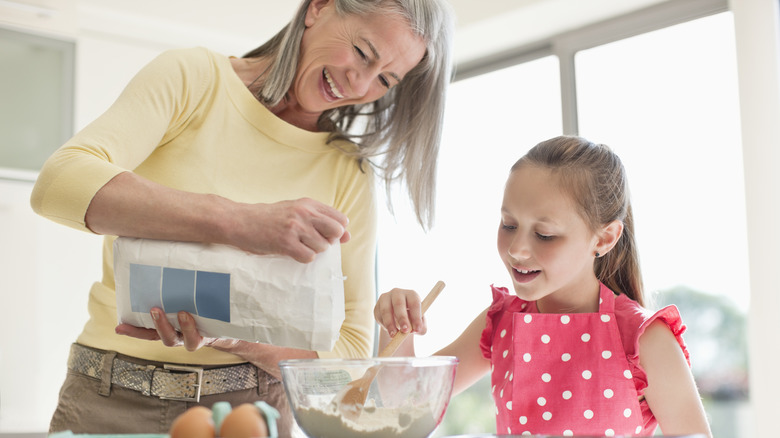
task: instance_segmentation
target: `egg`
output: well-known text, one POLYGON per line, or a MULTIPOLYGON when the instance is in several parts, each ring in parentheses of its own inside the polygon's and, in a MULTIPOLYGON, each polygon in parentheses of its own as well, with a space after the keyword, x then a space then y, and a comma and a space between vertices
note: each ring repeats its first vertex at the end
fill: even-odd
POLYGON ((234 408, 223 420, 221 424, 220 433, 220 438, 253 438, 268 437, 268 428, 265 420, 259 409, 254 404, 244 403, 234 408))
POLYGON ((170 438, 215 438, 215 430, 211 410, 202 406, 196 406, 187 410, 181 414, 173 421, 169 432, 170 438))

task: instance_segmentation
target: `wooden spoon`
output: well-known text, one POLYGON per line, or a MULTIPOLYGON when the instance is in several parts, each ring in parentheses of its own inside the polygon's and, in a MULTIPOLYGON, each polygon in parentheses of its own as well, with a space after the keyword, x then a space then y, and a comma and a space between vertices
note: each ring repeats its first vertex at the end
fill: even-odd
MULTIPOLYGON (((354 422, 360 417, 366 400, 369 388, 379 370, 381 369, 382 364, 370 367, 361 378, 352 381, 343 387, 335 397, 332 403, 335 403, 342 417, 350 420, 354 422)), ((399 331, 393 337, 386 347, 379 353, 378 357, 390 357, 394 353, 410 333, 403 333, 399 331)), ((424 299, 421 306, 422 313, 424 314, 442 290, 446 284, 439 280, 429 293, 424 299)))

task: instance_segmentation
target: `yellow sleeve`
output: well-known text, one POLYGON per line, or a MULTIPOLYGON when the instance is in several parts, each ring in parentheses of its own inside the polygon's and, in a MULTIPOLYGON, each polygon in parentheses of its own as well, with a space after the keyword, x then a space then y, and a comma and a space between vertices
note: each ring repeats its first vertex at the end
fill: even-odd
POLYGON ((31 207, 38 214, 59 223, 88 232, 84 218, 90 203, 96 192, 120 172, 134 169, 150 155, 169 136, 175 134, 177 126, 182 126, 198 94, 202 94, 210 73, 205 62, 206 52, 202 48, 166 51, 139 71, 108 110, 63 145, 44 164, 31 194, 31 207))

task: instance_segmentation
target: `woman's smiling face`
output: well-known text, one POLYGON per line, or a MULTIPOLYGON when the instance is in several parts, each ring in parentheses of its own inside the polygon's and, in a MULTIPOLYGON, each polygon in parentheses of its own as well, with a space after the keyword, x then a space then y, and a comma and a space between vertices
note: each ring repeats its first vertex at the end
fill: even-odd
POLYGON ((408 22, 400 16, 386 13, 363 16, 352 15, 344 16, 338 15, 332 0, 314 0, 309 7, 306 18, 306 29, 302 38, 299 66, 291 92, 298 104, 304 111, 317 113, 340 106, 373 102, 382 97, 422 60, 427 48, 422 38, 414 34, 408 22))
POLYGON ((582 218, 569 195, 562 190, 558 178, 551 170, 525 163, 510 174, 506 184, 502 207, 502 218, 498 233, 497 245, 500 256, 511 277, 516 294, 522 299, 530 301, 544 300, 551 305, 544 306, 547 312, 567 308, 589 311, 593 304, 592 297, 581 291, 598 292, 598 281, 594 273, 594 250, 599 240, 582 218))

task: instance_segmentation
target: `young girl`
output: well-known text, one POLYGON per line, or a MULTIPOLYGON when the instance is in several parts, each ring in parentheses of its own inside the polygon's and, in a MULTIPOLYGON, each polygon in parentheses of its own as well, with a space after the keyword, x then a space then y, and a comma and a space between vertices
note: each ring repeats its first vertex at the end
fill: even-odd
MULTIPOLYGON (((490 371, 499 434, 599 435, 652 435, 658 425, 666 435, 699 433, 712 436, 689 366, 688 353, 681 335, 685 328, 674 305, 653 313, 643 308, 642 283, 634 237, 632 214, 625 171, 619 158, 606 145, 598 145, 578 137, 562 136, 538 144, 513 166, 505 187, 497 243, 499 255, 511 277, 514 295, 505 288, 492 287, 493 304, 476 318, 455 341, 435 354, 456 356, 460 360, 454 390, 459 393, 490 371)), ((427 328, 420 311, 420 298, 414 291, 395 289, 380 296, 375 308, 375 318, 387 330, 381 334, 383 342, 399 331, 424 334, 427 328)), ((396 355, 414 355, 412 343, 408 341, 396 355)))

